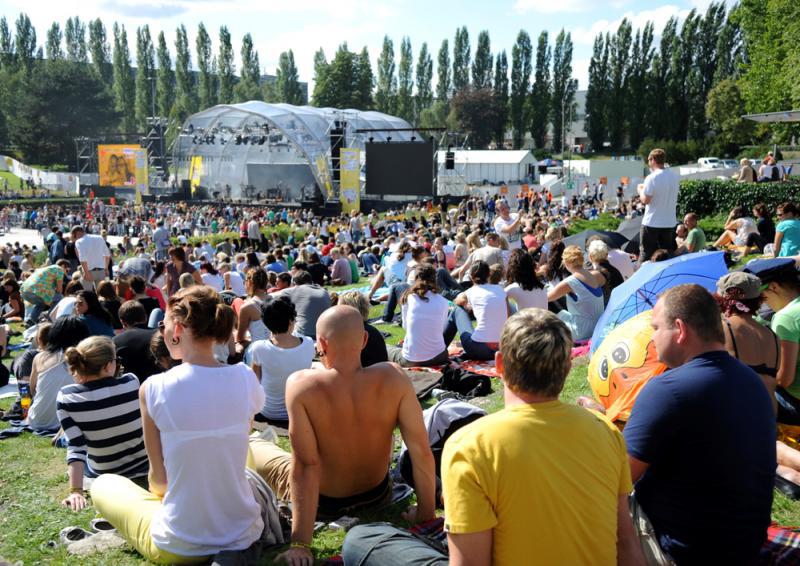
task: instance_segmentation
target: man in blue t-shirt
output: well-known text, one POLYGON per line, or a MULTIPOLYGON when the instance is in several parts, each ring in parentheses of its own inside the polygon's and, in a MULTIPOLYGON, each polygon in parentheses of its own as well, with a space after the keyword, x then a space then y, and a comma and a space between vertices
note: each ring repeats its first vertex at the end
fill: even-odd
POLYGON ((653 340, 660 359, 672 369, 650 381, 639 394, 624 432, 634 481, 636 502, 650 519, 661 548, 679 564, 744 564, 754 560, 765 539, 770 519, 776 463, 776 440, 775 417, 767 390, 756 373, 726 352, 719 307, 712 296, 699 285, 679 285, 663 293, 652 312, 653 340))

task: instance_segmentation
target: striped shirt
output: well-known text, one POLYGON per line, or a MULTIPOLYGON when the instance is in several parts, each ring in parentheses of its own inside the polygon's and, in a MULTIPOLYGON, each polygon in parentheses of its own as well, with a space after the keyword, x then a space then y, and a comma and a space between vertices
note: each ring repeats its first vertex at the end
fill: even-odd
POLYGON ((146 476, 148 469, 148 460, 145 450, 138 394, 139 382, 135 375, 129 373, 118 378, 110 377, 82 384, 65 385, 60 391, 57 398, 57 415, 68 441, 67 462, 80 461, 86 463, 85 476, 90 477, 105 473, 117 474, 132 478, 146 476))

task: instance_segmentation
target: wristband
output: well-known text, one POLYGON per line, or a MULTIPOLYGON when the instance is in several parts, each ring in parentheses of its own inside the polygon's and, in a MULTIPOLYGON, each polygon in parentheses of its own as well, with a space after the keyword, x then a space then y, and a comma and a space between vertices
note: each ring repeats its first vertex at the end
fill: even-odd
POLYGON ((294 541, 290 543, 290 548, 303 548, 308 550, 311 551, 311 545, 306 543, 294 541))
POLYGON ((81 487, 71 487, 70 490, 70 494, 79 493, 79 494, 83 494, 84 493, 84 489, 81 487))

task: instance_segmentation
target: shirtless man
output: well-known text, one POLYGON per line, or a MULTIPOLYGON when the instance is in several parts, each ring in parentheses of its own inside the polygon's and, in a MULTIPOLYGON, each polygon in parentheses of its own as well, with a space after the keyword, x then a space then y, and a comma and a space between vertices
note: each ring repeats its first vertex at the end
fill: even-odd
POLYGON ((315 516, 337 518, 359 508, 382 505, 390 501, 392 488, 388 473, 392 452, 394 427, 398 426, 412 458, 418 507, 410 510, 407 518, 413 522, 422 522, 435 517, 435 478, 434 463, 419 403, 409 380, 398 365, 386 362, 362 368, 359 353, 368 340, 361 315, 354 307, 338 306, 326 310, 317 322, 317 347, 325 370, 312 369, 296 372, 287 380, 286 397, 292 453, 288 454, 273 443, 255 438, 250 444, 257 470, 280 499, 291 499, 293 504, 292 547, 282 555, 288 564, 309 566, 314 562, 310 546, 315 516))

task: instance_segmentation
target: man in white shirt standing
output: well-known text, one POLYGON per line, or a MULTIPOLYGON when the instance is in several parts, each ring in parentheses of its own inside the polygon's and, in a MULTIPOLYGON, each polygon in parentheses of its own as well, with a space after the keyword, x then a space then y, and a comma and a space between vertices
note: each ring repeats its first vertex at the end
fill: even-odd
POLYGON ((519 213, 511 214, 509 205, 504 201, 499 201, 497 205, 497 210, 499 215, 495 220, 493 225, 496 232, 507 240, 509 251, 521 247, 521 231, 520 226, 522 217, 519 213))
POLYGON ((670 169, 665 169, 666 155, 664 149, 653 149, 648 156, 648 162, 652 172, 646 178, 643 184, 638 189, 638 194, 645 207, 644 215, 640 233, 640 256, 639 261, 642 263, 650 259, 651 255, 658 249, 665 249, 672 253, 676 247, 673 234, 676 223, 676 211, 679 188, 679 176, 670 169))
POLYGON ((104 280, 108 276, 107 268, 109 259, 111 254, 105 241, 102 237, 97 235, 87 234, 82 226, 74 226, 71 231, 71 236, 74 241, 83 276, 81 282, 85 290, 94 292, 97 282, 104 280))

